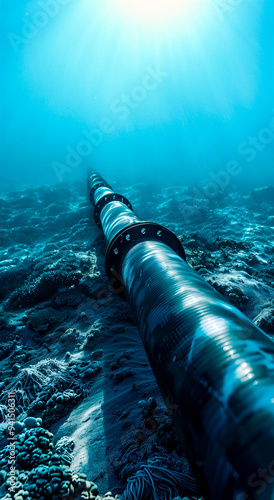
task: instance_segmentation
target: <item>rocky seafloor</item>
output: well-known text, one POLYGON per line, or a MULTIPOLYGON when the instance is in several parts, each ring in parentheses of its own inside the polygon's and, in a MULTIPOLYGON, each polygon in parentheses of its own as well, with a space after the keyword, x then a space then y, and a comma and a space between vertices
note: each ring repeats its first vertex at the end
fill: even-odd
MULTIPOLYGON (((70 186, 64 184, 3 194, 0 200, 0 437, 0 498, 19 500, 95 499, 154 500, 200 498, 203 494, 199 490, 170 419, 168 402, 163 401, 151 370, 131 313, 126 303, 111 291, 104 270, 104 239, 94 222, 84 183, 70 186), (9 426, 14 410, 17 423, 9 426)), ((224 193, 209 201, 203 199, 193 202, 192 189, 176 187, 158 188, 141 184, 130 187, 114 187, 128 197, 140 218, 161 223, 176 233, 185 248, 188 263, 216 289, 272 337, 274 333, 274 189, 267 187, 242 194, 236 190, 224 193)))

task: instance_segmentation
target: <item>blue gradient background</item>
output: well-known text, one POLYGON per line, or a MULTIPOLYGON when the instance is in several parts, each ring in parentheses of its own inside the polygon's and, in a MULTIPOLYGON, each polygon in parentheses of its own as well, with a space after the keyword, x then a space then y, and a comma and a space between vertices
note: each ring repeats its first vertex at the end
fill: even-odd
POLYGON ((254 160, 248 161, 253 154, 239 154, 238 146, 250 137, 257 136, 262 128, 268 128, 274 116, 274 79, 273 75, 274 43, 273 25, 274 17, 274 0, 243 0, 223 13, 222 19, 215 0, 197 1, 197 8, 191 17, 186 15, 167 26, 147 25, 133 19, 120 9, 115 0, 67 0, 43 27, 37 28, 33 38, 10 42, 14 34, 21 37, 23 27, 30 24, 38 13, 44 10, 47 1, 1 0, 1 57, 2 61, 1 94, 1 185, 6 189, 63 181, 72 182, 83 177, 88 164, 101 171, 110 180, 138 181, 188 185, 199 184, 210 180, 209 172, 222 170, 230 160, 238 160, 242 172, 232 180, 245 187, 257 187, 274 182, 274 140, 256 152, 254 160), (94 146, 92 152, 72 166, 66 163, 66 146, 76 151, 80 141, 84 140, 83 130, 97 129, 105 118, 112 121, 112 132, 103 135, 100 145, 94 146), (137 105, 123 112, 114 111, 113 107, 122 96, 133 93, 150 71, 157 68, 166 75, 137 105), (55 161, 66 168, 56 175, 55 161))

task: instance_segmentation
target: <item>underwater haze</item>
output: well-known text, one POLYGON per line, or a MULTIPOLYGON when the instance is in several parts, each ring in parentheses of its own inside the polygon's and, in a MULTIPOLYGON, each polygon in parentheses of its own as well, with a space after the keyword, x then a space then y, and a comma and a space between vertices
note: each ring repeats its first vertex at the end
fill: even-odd
POLYGON ((273 423, 274 415, 274 98, 274 0, 0 0, 1 37, 0 258, 0 500, 243 500, 274 499, 273 423), (93 169, 87 193, 87 171, 93 169))
POLYGON ((274 43, 273 28, 274 0, 173 0, 165 1, 85 0, 1 0, 2 109, 1 130, 1 185, 4 190, 65 182, 71 183, 86 176, 87 165, 96 168, 111 182, 115 180, 121 183, 145 182, 166 185, 198 186, 205 190, 214 190, 216 184, 223 188, 233 183, 245 189, 273 184, 274 127, 273 71, 274 43))

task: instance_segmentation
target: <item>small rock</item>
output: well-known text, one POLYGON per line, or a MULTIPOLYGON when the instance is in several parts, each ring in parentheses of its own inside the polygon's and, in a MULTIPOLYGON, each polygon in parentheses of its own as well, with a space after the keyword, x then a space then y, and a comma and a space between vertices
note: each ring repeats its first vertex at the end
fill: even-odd
POLYGON ((38 427, 38 423, 36 418, 32 417, 28 417, 24 420, 24 424, 27 429, 30 429, 38 427))
POLYGON ((18 435, 16 434, 21 434, 25 428, 25 426, 23 422, 15 421, 17 422, 14 422, 13 426, 15 430, 15 434, 18 435))

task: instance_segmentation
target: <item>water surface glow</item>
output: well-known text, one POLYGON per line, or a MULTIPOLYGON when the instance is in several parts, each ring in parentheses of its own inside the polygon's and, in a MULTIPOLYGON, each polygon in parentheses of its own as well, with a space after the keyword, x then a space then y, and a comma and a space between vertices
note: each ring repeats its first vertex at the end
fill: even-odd
POLYGON ((247 0, 235 3, 224 0, 221 4, 230 4, 230 9, 221 10, 219 0, 171 0, 167 1, 145 0, 51 0, 59 5, 55 15, 46 15, 45 7, 50 0, 42 0, 38 3, 25 0, 15 0, 15 5, 5 0, 2 4, 2 36, 4 74, 2 78, 6 94, 2 107, 2 164, 10 166, 1 172, 3 182, 16 179, 32 183, 57 182, 51 163, 58 161, 66 165, 67 150, 77 152, 77 146, 87 139, 86 134, 92 129, 102 128, 102 122, 111 124, 99 144, 88 150, 65 176, 64 180, 70 181, 85 176, 84 163, 92 164, 111 180, 118 178, 133 181, 152 182, 156 177, 162 183, 192 184, 211 180, 209 172, 224 169, 230 160, 239 161, 242 173, 236 180, 245 184, 252 182, 267 183, 272 168, 273 144, 266 145, 263 150, 255 151, 255 160, 248 164, 249 137, 257 136, 262 128, 268 128, 273 115, 272 91, 273 87, 273 32, 271 22, 274 6, 273 2, 247 0), (26 26, 34 26, 32 36, 28 38, 24 35, 26 26), (36 28, 38 12, 45 25, 36 28), (10 33, 20 38, 11 44, 10 33), (238 148, 244 142, 244 146, 239 153, 238 148))

